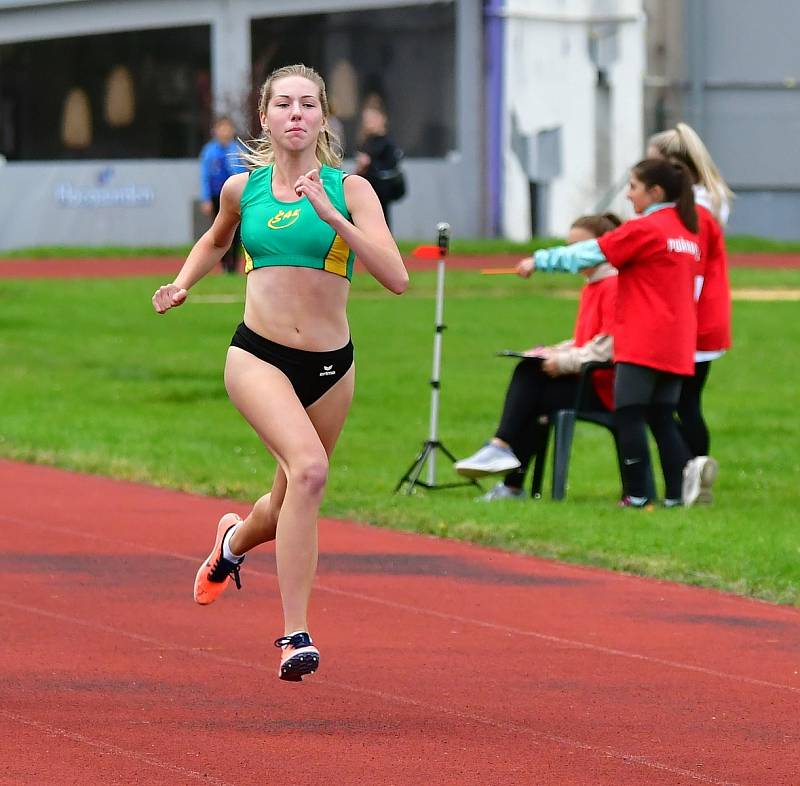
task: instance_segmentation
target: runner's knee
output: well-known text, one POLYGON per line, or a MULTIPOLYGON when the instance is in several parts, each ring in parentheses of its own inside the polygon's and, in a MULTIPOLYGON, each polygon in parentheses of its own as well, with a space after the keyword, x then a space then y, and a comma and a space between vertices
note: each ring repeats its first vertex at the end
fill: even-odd
POLYGON ((303 459, 296 462, 294 466, 289 466, 288 479, 289 485, 300 489, 304 494, 312 496, 321 495, 327 482, 329 467, 327 457, 323 456, 316 456, 303 459))

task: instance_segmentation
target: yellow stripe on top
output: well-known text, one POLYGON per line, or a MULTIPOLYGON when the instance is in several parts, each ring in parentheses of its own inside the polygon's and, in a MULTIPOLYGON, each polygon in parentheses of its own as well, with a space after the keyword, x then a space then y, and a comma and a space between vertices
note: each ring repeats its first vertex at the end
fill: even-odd
POLYGON ((242 246, 243 253, 245 258, 245 264, 244 273, 246 274, 252 271, 254 267, 253 259, 252 258, 245 247, 242 246))
MULTIPOLYGON (((288 203, 276 199, 272 191, 273 164, 253 170, 250 175, 241 197, 241 238, 252 262, 247 264, 248 271, 274 266, 306 267, 329 272, 339 277, 351 278, 355 254, 338 236, 333 227, 321 219, 305 197, 288 203)), ((320 175, 325 191, 333 206, 345 219, 351 220, 344 192, 344 172, 324 165, 320 168, 320 175)))
POLYGON ((324 265, 323 269, 341 276, 347 277, 347 265, 350 249, 341 236, 337 233, 324 260, 324 265))

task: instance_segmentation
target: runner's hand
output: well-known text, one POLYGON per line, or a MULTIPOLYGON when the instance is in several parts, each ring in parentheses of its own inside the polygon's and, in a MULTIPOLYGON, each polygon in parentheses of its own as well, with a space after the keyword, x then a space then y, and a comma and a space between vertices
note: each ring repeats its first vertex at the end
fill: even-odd
POLYGON ((331 203, 320 179, 319 172, 317 169, 313 169, 298 178, 294 186, 294 189, 298 196, 306 196, 319 217, 324 221, 328 222, 337 212, 331 203))
POLYGON ((534 258, 532 257, 527 257, 519 261, 516 267, 516 274, 524 278, 528 278, 534 272, 535 268, 534 258))
POLYGON ((174 284, 168 284, 158 288, 152 298, 152 303, 154 308, 157 313, 162 314, 171 308, 179 306, 186 300, 188 294, 187 290, 174 284))

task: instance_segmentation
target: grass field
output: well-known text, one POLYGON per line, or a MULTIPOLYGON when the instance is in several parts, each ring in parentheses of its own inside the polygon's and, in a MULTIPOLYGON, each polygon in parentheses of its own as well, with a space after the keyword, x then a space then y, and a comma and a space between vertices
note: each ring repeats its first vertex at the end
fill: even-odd
MULTIPOLYGON (((572 561, 721 588, 800 606, 800 531, 797 506, 800 475, 796 348, 800 342, 796 302, 735 302, 735 350, 713 365, 705 399, 715 453, 722 467, 713 507, 643 513, 613 507, 619 488, 611 441, 605 430, 579 423, 575 444, 568 501, 559 504, 549 500, 480 504, 468 488, 394 496, 393 488, 427 437, 435 274, 415 272, 409 292, 401 298, 385 294, 366 276, 355 277, 350 312, 358 369, 357 398, 334 460, 324 514, 459 538, 572 561)), ((250 501, 269 487, 274 464, 226 398, 221 379, 225 350, 240 315, 243 279, 216 276, 200 283, 185 307, 158 318, 148 302, 157 281, 149 278, 102 280, 1 280, 0 357, 2 363, 0 455, 250 501)), ((571 332, 576 304, 568 295, 580 285, 576 276, 540 276, 529 281, 448 271, 440 427, 442 440, 459 457, 471 452, 493 433, 513 361, 493 357, 494 350, 559 340, 571 332)), ((732 270, 733 286, 800 289, 800 271, 732 270)), ((438 480, 455 480, 451 470, 442 466, 438 480)), ((97 515, 114 516, 114 499, 97 515)))

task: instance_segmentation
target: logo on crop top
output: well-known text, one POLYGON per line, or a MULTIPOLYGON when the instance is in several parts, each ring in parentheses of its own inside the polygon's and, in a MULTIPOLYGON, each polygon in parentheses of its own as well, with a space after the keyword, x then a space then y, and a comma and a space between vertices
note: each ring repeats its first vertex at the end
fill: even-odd
POLYGON ((282 209, 269 219, 267 223, 270 229, 282 229, 290 226, 296 222, 300 214, 301 208, 296 208, 296 209, 286 211, 282 209))

